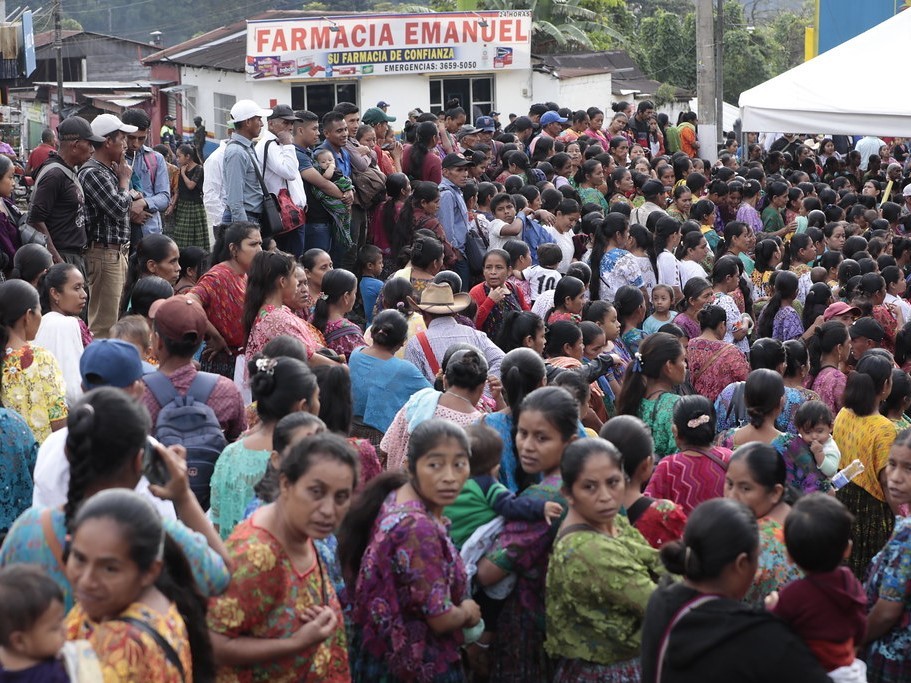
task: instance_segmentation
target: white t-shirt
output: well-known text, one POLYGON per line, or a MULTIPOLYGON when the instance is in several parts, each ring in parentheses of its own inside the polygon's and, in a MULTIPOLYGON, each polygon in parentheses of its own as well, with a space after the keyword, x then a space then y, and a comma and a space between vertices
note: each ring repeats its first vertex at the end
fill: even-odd
POLYGON ((573 235, 572 231, 567 231, 566 233, 562 233, 553 226, 545 226, 546 231, 553 237, 557 245, 560 246, 563 256, 556 269, 564 275, 572 262, 575 249, 573 242, 573 235))
MULTIPOLYGON (((40 446, 34 470, 33 506, 57 508, 64 505, 67 500, 70 475, 70 466, 65 454, 65 445, 68 431, 66 427, 50 434, 40 446)), ((149 490, 149 481, 143 476, 135 488, 136 492, 148 499, 159 512, 163 519, 176 519, 176 514, 172 502, 155 497, 149 490)))
POLYGON ((683 260, 678 262, 679 267, 680 283, 681 289, 685 286, 689 279, 696 277, 707 278, 707 274, 704 268, 698 263, 693 261, 683 260))
POLYGON ((658 278, 658 284, 663 284, 675 287, 682 288, 678 262, 675 256, 669 251, 666 250, 657 256, 658 278))
POLYGON ((545 292, 555 289, 558 282, 562 279, 563 275, 559 271, 539 266, 531 266, 523 271, 523 275, 530 285, 531 293, 531 301, 534 302, 545 292))
POLYGON ((504 244, 508 239, 515 238, 521 239, 521 232, 517 235, 501 235, 502 228, 510 226, 505 221, 498 219, 494 219, 489 223, 488 227, 489 249, 493 249, 497 248, 502 249, 504 244))

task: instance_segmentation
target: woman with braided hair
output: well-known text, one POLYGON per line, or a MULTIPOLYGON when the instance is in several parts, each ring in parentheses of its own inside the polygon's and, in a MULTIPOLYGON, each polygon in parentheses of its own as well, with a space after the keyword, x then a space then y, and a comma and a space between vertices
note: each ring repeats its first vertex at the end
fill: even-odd
POLYGON ((680 398, 674 388, 683 383, 686 373, 686 361, 684 349, 677 338, 665 332, 658 332, 645 338, 627 369, 616 402, 617 413, 636 416, 643 420, 651 429, 655 444, 655 461, 678 450, 672 430, 674 407, 680 398))
MULTIPOLYGON (((13 525, 0 552, 0 567, 15 563, 32 563, 41 565, 60 586, 64 594, 64 605, 69 611, 74 601, 73 589, 64 572, 63 549, 77 511, 82 502, 100 491, 115 488, 135 489, 141 479, 150 422, 147 412, 123 390, 106 387, 87 393, 74 408, 67 420, 66 454, 71 465, 67 501, 62 508, 31 507, 13 525)), ((165 519, 162 523, 169 538, 178 544, 189 563, 198 591, 205 596, 219 594, 228 586, 230 575, 224 558, 228 555, 190 488, 181 447, 166 448, 158 445, 155 452, 166 469, 169 480, 162 486, 150 486, 146 492, 173 503, 179 519, 165 519)))

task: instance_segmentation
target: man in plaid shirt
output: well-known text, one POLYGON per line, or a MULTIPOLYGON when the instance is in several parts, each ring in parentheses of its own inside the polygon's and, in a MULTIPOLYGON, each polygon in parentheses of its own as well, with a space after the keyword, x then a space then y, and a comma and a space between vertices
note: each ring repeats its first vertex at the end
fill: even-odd
POLYGON ((111 114, 101 114, 90 124, 96 139, 103 138, 103 142, 93 142, 95 149, 93 157, 77 173, 84 192, 88 243, 86 266, 90 293, 88 317, 89 328, 96 338, 107 337, 111 326, 117 321, 127 269, 127 256, 131 234, 130 217, 136 201, 139 208, 143 199, 132 196, 130 189, 131 168, 124 160, 125 134, 136 132, 137 127, 127 125, 111 114))

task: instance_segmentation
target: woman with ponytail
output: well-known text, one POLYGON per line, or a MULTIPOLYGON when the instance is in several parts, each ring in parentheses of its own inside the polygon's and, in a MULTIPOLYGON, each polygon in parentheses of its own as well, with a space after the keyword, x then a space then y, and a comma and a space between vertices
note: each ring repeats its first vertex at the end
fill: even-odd
POLYGON ((714 263, 711 279, 714 291, 713 303, 726 311, 727 319, 727 330, 725 336, 725 341, 732 342, 745 354, 749 352, 750 346, 747 338, 748 332, 742 320, 742 313, 733 296, 739 289, 741 282, 741 270, 742 266, 736 258, 729 255, 720 258, 714 263))
POLYGON ((848 378, 844 393, 844 406, 836 416, 833 435, 842 453, 841 462, 843 467, 857 458, 864 466, 864 471, 838 491, 837 498, 855 515, 852 529, 853 549, 847 563, 858 578, 865 579, 869 563, 885 544, 891 535, 898 509, 892 506, 884 482, 884 472, 896 434, 894 424, 879 412, 880 405, 891 394, 893 365, 886 357, 868 352, 858 362, 855 370, 848 378))
POLYGON ((760 304, 764 306, 766 302, 772 295, 770 280, 782 260, 782 247, 780 241, 772 238, 765 238, 756 244, 754 256, 754 263, 755 267, 751 276, 753 290, 754 310, 758 311, 760 304))
POLYGON ((353 309, 357 296, 357 278, 349 271, 342 269, 333 269, 325 274, 322 283, 322 292, 314 308, 313 325, 323 334, 327 347, 347 360, 353 349, 367 345, 360 328, 344 317, 353 309))
POLYGON ((466 343, 457 343, 448 348, 441 362, 442 378, 438 379, 436 386, 416 392, 396 414, 381 441, 381 450, 386 454, 386 470, 397 471, 402 468, 405 461, 411 434, 422 421, 433 418, 445 419, 464 427, 482 417, 478 406, 488 378, 488 364, 482 353, 475 347, 466 343))
POLYGON ((46 349, 57 359, 64 376, 68 405, 73 405, 82 396, 81 379, 79 365, 83 350, 93 339, 87 325, 79 316, 85 308, 88 296, 84 277, 75 265, 67 263, 53 265, 44 277, 39 291, 42 310, 41 322, 35 338, 36 343, 46 349))
POLYGON ((809 356, 809 369, 807 387, 818 394, 821 401, 827 405, 835 416, 841 408, 847 377, 842 368, 849 358, 851 345, 848 330, 841 321, 831 320, 818 326, 806 343, 809 356))
POLYGON ((691 338, 687 346, 686 355, 690 381, 698 393, 713 402, 730 382, 745 381, 750 371, 748 362, 741 351, 731 343, 724 341, 727 325, 726 312, 718 306, 708 305, 698 313, 701 330, 699 337, 691 338))
POLYGON ((662 562, 670 573, 682 576, 682 581, 663 583, 653 594, 646 611, 642 632, 642 683, 679 683, 708 680, 720 669, 732 680, 775 680, 784 683, 826 683, 829 678, 810 650, 790 628, 769 611, 748 609, 742 602, 751 587, 760 562, 760 533, 754 511, 731 498, 717 498, 701 504, 689 516, 682 539, 664 545, 660 554, 662 562))
POLYGON ((629 243, 629 219, 621 213, 609 213, 596 228, 589 262, 592 272, 590 287, 591 299, 612 302, 618 289, 624 285, 629 285, 640 288, 644 287, 643 277, 635 257, 628 251, 629 243))
POLYGON ((46 247, 35 243, 24 245, 17 250, 13 258, 12 267, 8 279, 22 279, 36 288, 40 287, 41 280, 50 267, 54 264, 53 257, 46 247))
POLYGON ((797 299, 802 305, 812 285, 811 273, 812 269, 810 265, 816 258, 817 254, 816 248, 810 236, 806 233, 793 234, 790 240, 781 265, 781 270, 788 270, 798 277, 799 281, 797 299))
POLYGON ((797 296, 798 280, 794 274, 787 271, 779 271, 774 273, 770 282, 774 293, 764 308, 757 322, 757 334, 761 337, 772 337, 783 342, 804 336, 805 332, 799 315, 791 305, 797 296))
POLYGON ((744 398, 749 423, 744 426, 730 428, 716 435, 715 444, 734 450, 741 445, 755 441, 774 445, 789 442, 792 435, 779 432, 774 423, 782 411, 785 389, 782 375, 773 370, 762 368, 751 371, 745 383, 744 398))
MULTIPOLYGON (((553 664, 545 654, 545 635, 546 574, 554 538, 562 520, 551 522, 543 521, 534 523, 511 521, 506 524, 483 559, 478 562, 478 581, 481 586, 492 586, 508 576, 515 576, 515 587, 504 601, 498 620, 495 638, 490 647, 491 661, 491 680, 503 683, 523 683, 553 680, 553 664)), ((563 388, 550 386, 535 390, 523 399, 513 417, 516 421, 515 434, 516 449, 524 479, 539 482, 524 489, 518 498, 559 503, 566 511, 567 503, 560 467, 564 452, 577 440, 579 425, 579 406, 575 398, 563 388)))
POLYGON ((66 386, 63 374, 55 357, 43 347, 31 345, 38 333, 42 316, 38 292, 28 283, 22 280, 10 280, 0 284, 0 365, 2 369, 0 380, 0 402, 5 407, 16 411, 26 420, 36 440, 41 443, 53 432, 63 427, 67 416, 66 386))
POLYGON ((667 333, 659 332, 645 338, 633 360, 628 366, 616 402, 617 413, 637 416, 651 428, 655 444, 656 460, 677 450, 672 429, 674 407, 679 398, 674 389, 685 381, 686 371, 685 353, 678 339, 667 333))
POLYGON ((480 608, 470 597, 465 567, 448 534, 442 515, 444 507, 454 503, 470 474, 470 444, 462 427, 442 419, 429 419, 416 426, 409 443, 405 471, 390 472, 373 480, 356 500, 339 531, 339 556, 352 607, 352 680, 363 683, 378 681, 414 681, 418 683, 459 683, 465 680, 460 648, 464 641, 463 631, 480 623, 480 608))
POLYGON ((191 490, 181 447, 157 447, 157 455, 163 463, 168 479, 164 485, 151 486, 141 473, 142 459, 150 427, 148 413, 122 389, 100 388, 86 394, 69 415, 67 424, 66 453, 70 468, 66 504, 60 508, 32 507, 20 516, 11 529, 0 551, 0 567, 16 563, 29 563, 41 565, 59 585, 64 594, 64 606, 68 610, 73 606, 75 588, 65 576, 62 552, 68 536, 73 532, 76 512, 87 498, 106 489, 136 489, 153 504, 162 518, 166 534, 179 545, 190 565, 193 580, 182 582, 186 586, 195 583, 195 587, 202 595, 211 596, 223 592, 231 579, 226 563, 227 552, 191 490))
POLYGON ((412 182, 423 181, 438 185, 442 180, 441 157, 434 152, 439 140, 439 131, 437 125, 434 121, 424 121, 416 126, 414 144, 404 146, 402 158, 402 170, 412 182))
POLYGON ((160 277, 166 281, 173 287, 177 282, 180 276, 179 251, 178 245, 168 236, 161 234, 150 234, 140 240, 128 263, 128 271, 126 281, 121 299, 121 313, 130 309, 133 289, 142 278, 150 276, 160 277))
POLYGON ((290 307, 298 304, 297 264, 291 255, 278 252, 260 252, 254 257, 248 277, 244 305, 244 324, 247 334, 246 355, 252 358, 261 352, 268 342, 278 336, 289 336, 299 340, 306 349, 308 362, 315 364, 334 364, 331 360, 317 353, 322 347, 321 335, 316 328, 293 313, 290 307))
POLYGON ((202 356, 201 370, 216 373, 233 379, 238 368, 238 358, 243 358, 247 336, 243 322, 244 318, 243 311, 248 273, 254 258, 262 249, 262 240, 258 224, 247 222, 235 222, 215 226, 215 242, 212 253, 213 266, 200 277, 189 294, 199 301, 206 312, 209 324, 206 346, 202 356))
POLYGON ((206 600, 195 588, 187 561, 181 549, 167 533, 157 512, 148 501, 135 492, 122 489, 109 489, 96 494, 83 503, 74 519, 66 569, 69 581, 80 599, 67 617, 67 637, 74 640, 87 639, 96 653, 106 680, 144 680, 164 683, 211 682, 215 680, 212 648, 205 625, 206 600), (118 567, 114 572, 98 571, 98 565, 118 567))
POLYGON ((252 396, 259 423, 242 438, 228 445, 218 459, 211 480, 211 505, 209 516, 218 529, 222 539, 226 539, 239 521, 243 519, 246 507, 254 497, 254 487, 261 477, 272 452, 272 436, 276 423, 290 413, 304 411, 319 415, 319 388, 315 377, 305 362, 289 357, 270 358, 260 355, 250 360, 248 366, 252 396))
POLYGON ((237 526, 226 543, 235 571, 226 594, 210 602, 208 625, 218 666, 218 680, 260 681, 285 679, 303 683, 348 683, 351 679, 341 607, 332 580, 332 569, 326 565, 318 545, 330 537, 346 515, 358 480, 356 455, 344 438, 333 434, 315 434, 285 447, 277 455, 277 495, 237 526))
POLYGON ((351 378, 353 402, 353 422, 352 435, 368 439, 377 448, 384 434, 389 428, 396 414, 416 392, 430 387, 430 383, 413 364, 396 357, 396 353, 404 346, 408 337, 408 322, 399 311, 392 309, 383 311, 375 317, 371 329, 372 345, 354 349, 348 361, 351 378))

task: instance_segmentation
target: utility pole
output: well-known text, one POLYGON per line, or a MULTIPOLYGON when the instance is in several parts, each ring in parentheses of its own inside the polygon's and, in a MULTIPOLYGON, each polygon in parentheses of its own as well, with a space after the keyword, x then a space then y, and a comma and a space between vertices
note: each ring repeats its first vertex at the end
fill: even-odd
POLYGON ((56 56, 57 86, 57 108, 59 120, 62 120, 64 115, 63 66, 62 43, 61 14, 61 0, 54 0, 54 45, 56 56))
POLYGON ((714 37, 715 55, 715 74, 717 138, 719 147, 723 142, 724 126, 723 110, 724 98, 723 74, 724 52, 723 36, 724 32, 724 0, 716 0, 716 9, 714 37))
POLYGON ((717 116, 716 93, 716 51, 714 42, 715 34, 714 27, 713 0, 696 0, 697 85, 699 132, 698 136, 700 145, 699 156, 713 162, 717 159, 717 148, 719 120, 717 116))

